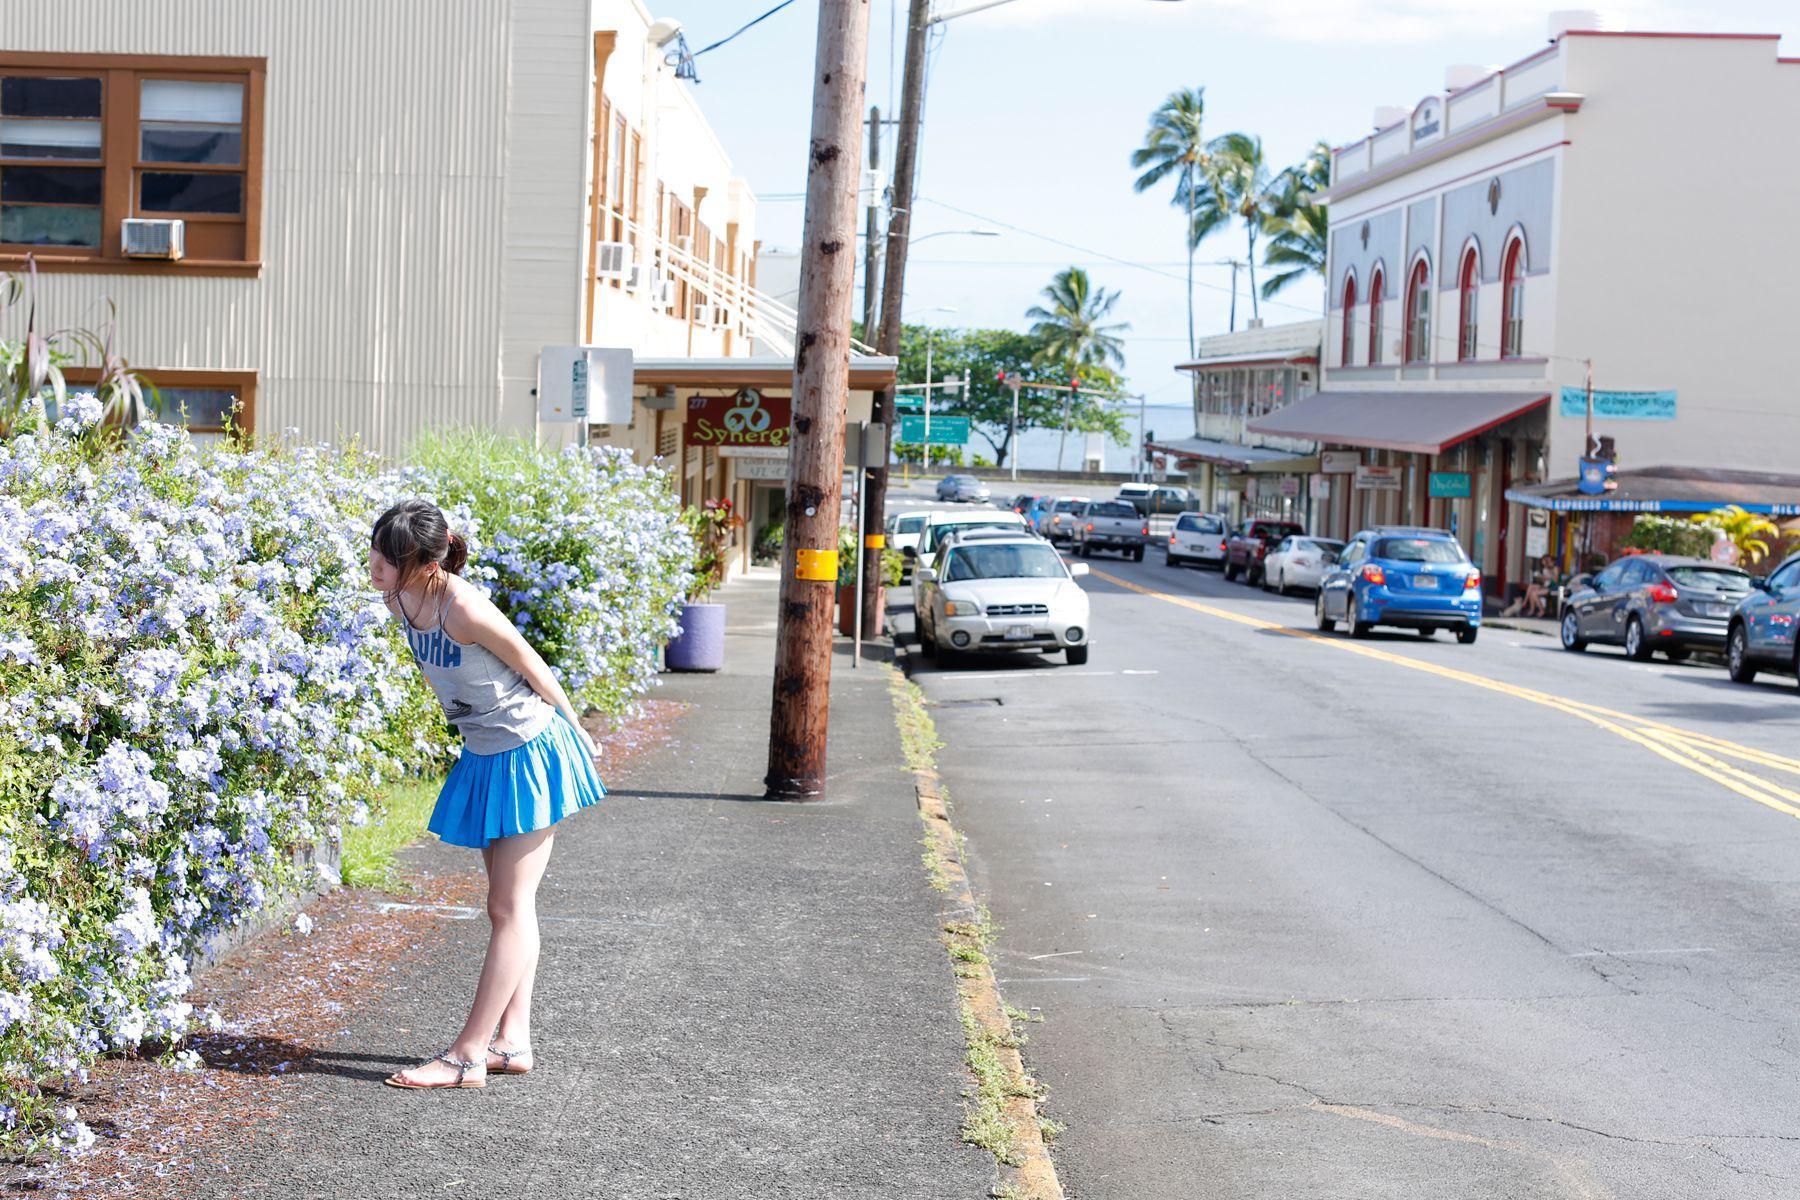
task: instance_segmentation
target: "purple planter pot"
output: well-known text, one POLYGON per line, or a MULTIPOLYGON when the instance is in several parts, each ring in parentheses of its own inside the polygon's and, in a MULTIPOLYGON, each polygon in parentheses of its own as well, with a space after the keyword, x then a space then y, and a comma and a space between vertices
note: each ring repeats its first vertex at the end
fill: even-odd
POLYGON ((720 604, 683 604, 680 616, 681 632, 665 645, 665 665, 670 671, 717 671, 723 667, 726 605, 720 604))

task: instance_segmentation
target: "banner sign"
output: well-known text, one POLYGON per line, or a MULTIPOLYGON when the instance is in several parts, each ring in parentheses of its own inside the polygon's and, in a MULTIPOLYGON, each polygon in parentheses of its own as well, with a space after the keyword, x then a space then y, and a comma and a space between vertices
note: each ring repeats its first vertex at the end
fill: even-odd
POLYGON ((1354 481, 1355 488, 1370 490, 1400 490, 1402 483, 1401 469, 1396 467, 1363 465, 1356 467, 1354 481))
POLYGON ((728 396, 691 396, 682 434, 688 446, 712 446, 724 453, 733 448, 783 449, 788 445, 791 417, 791 398, 786 396, 767 396, 748 388, 728 396))
POLYGON ((1430 498, 1468 498, 1471 494, 1471 478, 1468 472, 1430 472, 1428 492, 1430 498))
POLYGON ((1322 472, 1328 474, 1353 473, 1361 466, 1362 456, 1360 451, 1323 451, 1320 456, 1322 472))
POLYGON ((1322 473, 1310 475, 1310 494, 1313 499, 1330 499, 1330 477, 1322 473))
POLYGON ((734 470, 736 478, 740 480, 770 482, 784 482, 788 479, 789 464, 786 458, 757 458, 736 458, 734 470))
MULTIPOLYGON (((1607 391, 1595 390, 1593 394, 1594 416, 1599 419, 1636 420, 1675 420, 1677 415, 1677 392, 1673 390, 1661 391, 1607 391)), ((1559 411, 1562 417, 1580 419, 1586 418, 1586 389, 1575 387, 1564 387, 1561 391, 1559 411)))
POLYGON ((1280 477, 1280 493, 1283 497, 1296 498, 1300 495, 1300 483, 1299 476, 1289 476, 1280 477))
POLYGON ((1549 513, 1541 509, 1526 509, 1527 525, 1525 544, 1525 554, 1528 560, 1539 559, 1549 552, 1549 513))

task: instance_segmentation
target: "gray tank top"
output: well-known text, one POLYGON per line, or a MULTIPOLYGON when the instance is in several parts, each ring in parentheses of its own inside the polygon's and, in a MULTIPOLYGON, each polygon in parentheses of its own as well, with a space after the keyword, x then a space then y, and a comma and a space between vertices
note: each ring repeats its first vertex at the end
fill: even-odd
POLYGON ((435 626, 426 630, 415 626, 401 609, 411 651, 449 719, 462 734, 467 752, 489 756, 514 749, 535 738, 549 726, 555 711, 516 670, 480 644, 455 642, 443 627, 452 600, 444 600, 435 626))

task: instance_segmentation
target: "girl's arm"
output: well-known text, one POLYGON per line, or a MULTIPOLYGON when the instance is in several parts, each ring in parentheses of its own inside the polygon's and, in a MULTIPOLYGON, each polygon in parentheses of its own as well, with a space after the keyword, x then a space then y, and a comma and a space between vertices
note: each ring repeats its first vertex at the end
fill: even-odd
POLYGON ((455 640, 480 644, 518 672, 538 694, 562 713, 582 738, 592 758, 598 763, 601 752, 585 729, 562 687, 538 652, 527 643, 498 607, 470 587, 459 598, 445 624, 459 627, 449 631, 455 640))

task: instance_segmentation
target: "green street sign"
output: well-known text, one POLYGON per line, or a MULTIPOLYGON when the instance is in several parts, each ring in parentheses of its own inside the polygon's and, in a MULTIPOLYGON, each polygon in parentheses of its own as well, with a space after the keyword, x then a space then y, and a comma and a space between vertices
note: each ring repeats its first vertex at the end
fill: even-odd
POLYGON ((1471 481, 1470 474, 1466 472, 1432 472, 1429 476, 1429 485, 1428 490, 1430 498, 1468 498, 1471 493, 1471 481))
POLYGON ((922 397, 910 395, 895 395, 894 404, 896 411, 903 413, 923 413, 924 401, 922 397))
MULTIPOLYGON (((970 418, 942 416, 931 419, 929 445, 967 445, 970 433, 970 418)), ((926 443, 926 421, 922 415, 904 415, 900 418, 897 442, 916 444, 926 443)))

